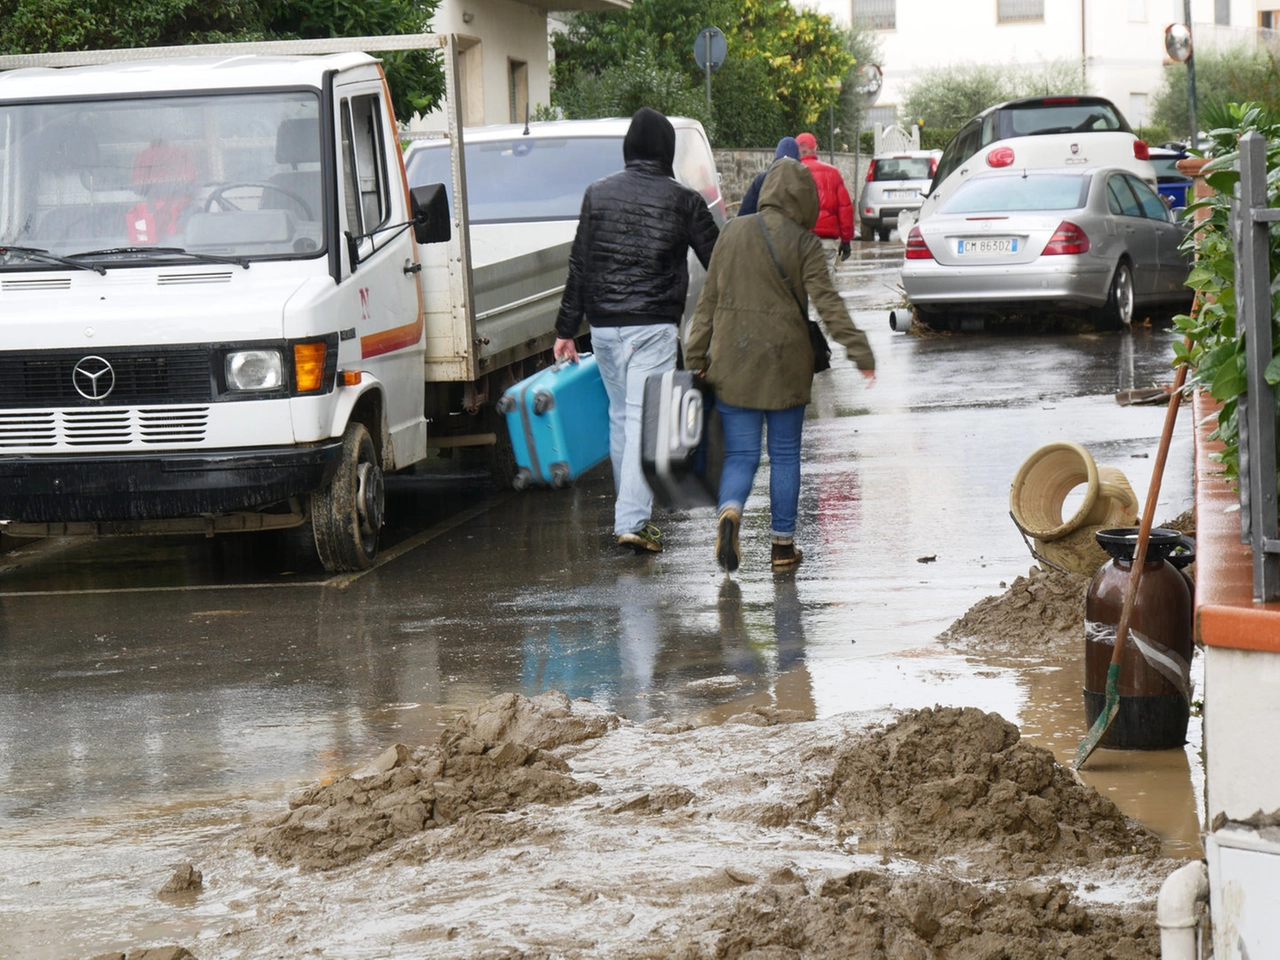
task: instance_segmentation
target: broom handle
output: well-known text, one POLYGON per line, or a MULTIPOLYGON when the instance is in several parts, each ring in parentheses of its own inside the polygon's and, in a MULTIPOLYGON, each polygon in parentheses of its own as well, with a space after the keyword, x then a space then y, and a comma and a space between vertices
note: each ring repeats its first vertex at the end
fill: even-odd
POLYGON ((1140 524, 1134 558, 1117 629, 1115 645, 1111 660, 1111 665, 1118 665, 1121 661, 1123 650, 1145 562, 1154 513, 1177 414, 1182 401, 1181 392, 1185 382, 1187 371, 1186 362, 1178 366, 1168 408, 1140 524))

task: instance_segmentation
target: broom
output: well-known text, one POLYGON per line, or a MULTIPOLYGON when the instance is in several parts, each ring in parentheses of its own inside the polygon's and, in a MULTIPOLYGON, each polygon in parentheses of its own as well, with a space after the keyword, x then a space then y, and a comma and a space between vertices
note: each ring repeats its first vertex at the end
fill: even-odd
POLYGON ((1178 366, 1173 387, 1138 533, 1137 543, 1117 629, 1114 648, 1107 674, 1104 705, 1097 719, 1076 751, 1074 768, 1078 770, 1097 747, 1115 721, 1119 708, 1119 694, 1118 687, 1122 657, 1145 561, 1156 502, 1158 496, 1178 409, 1182 402, 1181 392, 1185 382, 1187 367, 1185 362, 1178 366))

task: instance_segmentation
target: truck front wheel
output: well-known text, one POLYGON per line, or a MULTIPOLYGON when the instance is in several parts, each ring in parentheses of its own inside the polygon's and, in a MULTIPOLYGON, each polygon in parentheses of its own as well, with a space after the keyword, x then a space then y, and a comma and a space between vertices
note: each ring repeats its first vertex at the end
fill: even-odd
POLYGON ((339 465, 328 488, 312 495, 312 523, 317 554, 328 572, 342 572, 368 569, 376 558, 379 532, 384 520, 385 494, 384 481, 370 434, 363 424, 353 422, 345 429, 339 465))

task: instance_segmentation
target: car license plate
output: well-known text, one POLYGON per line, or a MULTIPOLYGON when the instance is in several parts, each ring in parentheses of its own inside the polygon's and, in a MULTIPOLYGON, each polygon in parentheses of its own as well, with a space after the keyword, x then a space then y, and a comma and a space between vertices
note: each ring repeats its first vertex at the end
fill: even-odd
POLYGON ((914 199, 920 196, 920 190, 889 190, 885 192, 888 199, 914 199))
POLYGON ((978 240, 957 240, 957 251, 958 255, 975 254, 1012 254, 1017 252, 1018 243, 1017 238, 993 238, 978 240))

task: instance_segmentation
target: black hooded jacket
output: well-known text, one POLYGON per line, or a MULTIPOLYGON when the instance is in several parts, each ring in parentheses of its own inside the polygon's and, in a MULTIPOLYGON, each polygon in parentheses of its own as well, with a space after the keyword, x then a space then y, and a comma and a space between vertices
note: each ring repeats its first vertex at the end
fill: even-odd
POLYGON ((555 327, 558 337, 575 337, 584 316, 592 326, 615 326, 681 322, 688 285, 687 251, 691 246, 702 265, 707 266, 719 231, 702 195, 674 180, 675 131, 669 120, 657 111, 644 107, 634 115, 623 144, 625 169, 592 183, 585 192, 570 260, 569 273, 555 327))

